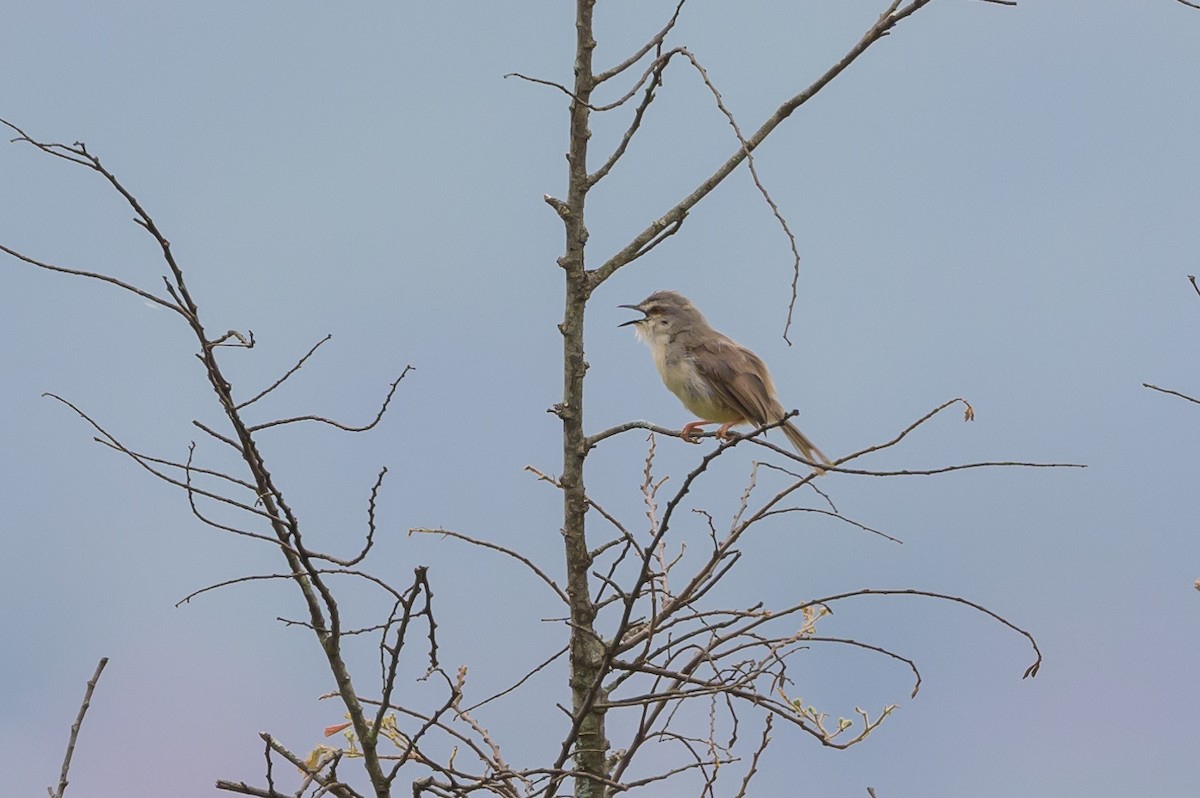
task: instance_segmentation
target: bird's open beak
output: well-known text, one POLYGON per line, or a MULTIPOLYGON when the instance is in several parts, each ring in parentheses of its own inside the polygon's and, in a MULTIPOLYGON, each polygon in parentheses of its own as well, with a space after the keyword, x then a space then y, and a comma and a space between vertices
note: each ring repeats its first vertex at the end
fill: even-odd
MULTIPOLYGON (((635 319, 619 324, 618 327, 633 325, 646 321, 644 316, 643 318, 635 319)), ((638 305, 624 304, 617 307, 631 309, 643 313, 645 317, 645 311, 641 309, 638 305)))

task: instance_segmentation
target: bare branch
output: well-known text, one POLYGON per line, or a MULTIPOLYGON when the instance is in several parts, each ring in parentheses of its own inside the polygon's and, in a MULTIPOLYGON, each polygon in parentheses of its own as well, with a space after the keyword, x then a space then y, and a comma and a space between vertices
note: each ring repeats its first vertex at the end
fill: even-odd
POLYGON ((245 453, 241 445, 232 439, 217 432, 201 422, 193 419, 192 424, 212 437, 219 441, 228 445, 244 457, 245 453))
POLYGON ((282 376, 269 386, 251 398, 236 405, 236 410, 242 410, 265 396, 280 386, 290 377, 300 369, 305 363, 316 351, 323 344, 331 339, 332 335, 328 333, 324 338, 319 341, 294 365, 282 376))
POLYGON ((254 347, 255 343, 254 335, 251 329, 244 335, 236 330, 231 329, 217 338, 206 342, 206 348, 229 347, 251 349, 254 347), (232 340, 234 343, 227 343, 232 340))
POLYGON ((763 732, 759 743, 752 755, 749 767, 742 781, 739 791, 735 794, 734 798, 745 798, 750 783, 757 772, 760 758, 770 743, 770 734, 773 723, 773 716, 768 714, 765 720, 763 732))
MULTIPOLYGON (((639 129, 644 116, 655 96, 655 89, 661 85, 662 73, 666 66, 669 59, 675 50, 656 60, 644 78, 649 77, 649 83, 629 125, 626 129, 619 144, 603 165, 587 178, 590 186, 594 186, 608 174, 625 153, 634 136, 639 129)), ((636 85, 633 91, 637 89, 636 85)))
POLYGON ((951 406, 957 404, 961 404, 965 407, 964 414, 964 421, 974 421, 974 410, 970 403, 961 396, 947 401, 930 411, 903 429, 900 433, 890 440, 884 443, 865 448, 852 457, 857 457, 894 446, 904 439, 909 434, 932 418, 951 406))
POLYGON ((421 534, 438 535, 459 540, 487 549, 499 552, 516 560, 524 565, 529 569, 554 591, 557 597, 565 603, 568 603, 567 596, 554 580, 528 558, 511 549, 495 543, 476 538, 454 531, 441 528, 410 528, 409 534, 421 534))
MULTIPOLYGON (((643 429, 659 435, 683 439, 680 429, 671 429, 657 425, 647 421, 637 420, 617 425, 586 438, 585 442, 589 449, 607 438, 636 429, 643 429)), ((700 438, 715 438, 715 431, 703 431, 697 430, 690 435, 690 439, 694 440, 700 438)))
POLYGON ((389 390, 375 418, 366 425, 358 427, 351 426, 316 415, 308 415, 275 420, 247 427, 247 431, 251 433, 277 426, 304 421, 314 421, 333 426, 344 431, 355 432, 364 432, 372 429, 379 423, 386 411, 401 381, 414 367, 406 366, 400 376, 392 382, 389 390))
POLYGON ((922 596, 962 604, 990 617, 1026 638, 1035 652, 1035 661, 1024 672, 1023 679, 1036 676, 1042 661, 1042 654, 1032 634, 982 605, 959 596, 915 589, 879 589, 867 588, 842 593, 808 601, 789 610, 828 604, 842 599, 861 596, 884 596, 899 595, 922 596))
MULTIPOLYGON (((1200 404, 1200 399, 1194 397, 1171 389, 1165 389, 1149 383, 1143 383, 1143 387, 1166 394, 1172 395, 1186 400, 1193 403, 1200 404)), ((1198 284, 1196 276, 1187 274, 1187 278, 1195 293, 1200 297, 1200 284, 1198 284)), ((1196 8, 1200 8, 1200 6, 1194 5, 1186 0, 1178 0, 1184 4, 1196 8)))
POLYGON ((791 341, 788 337, 788 332, 791 326, 795 304, 797 299, 800 268, 800 256, 796 238, 774 200, 760 178, 752 152, 732 112, 725 106, 722 96, 711 80, 706 70, 693 53, 685 48, 680 51, 699 73, 705 85, 713 96, 718 108, 728 121, 744 151, 747 165, 754 183, 787 238, 793 257, 793 274, 791 284, 791 294, 782 338, 791 346, 791 341))
MULTIPOLYGON (((37 142, 10 124, 24 140, 46 153, 85 167, 101 175, 134 211, 134 221, 154 239, 171 274, 163 277, 165 290, 175 305, 103 275, 84 274, 124 287, 145 298, 177 309, 184 317, 201 347, 197 356, 220 405, 234 432, 229 438, 196 421, 196 426, 235 449, 246 464, 254 481, 255 507, 197 487, 192 481, 190 469, 185 471, 186 481, 173 478, 148 459, 139 457, 70 402, 48 393, 84 418, 115 448, 127 454, 143 468, 159 478, 188 491, 192 500, 196 494, 222 502, 268 520, 279 543, 288 565, 288 574, 273 578, 290 578, 302 594, 308 616, 307 626, 315 633, 362 747, 365 768, 372 783, 378 790, 385 782, 374 738, 357 697, 341 648, 342 627, 339 606, 323 577, 327 574, 346 574, 373 582, 396 597, 397 593, 380 579, 358 571, 317 568, 316 561, 325 557, 303 547, 298 519, 277 488, 252 435, 256 430, 301 419, 279 420, 252 428, 244 422, 232 397, 232 385, 223 374, 215 354, 224 346, 251 346, 254 338, 234 331, 215 337, 208 335, 200 321, 197 303, 192 299, 181 268, 172 251, 171 244, 136 197, 79 142, 71 145, 37 142)), ((408 371, 408 367, 393 383, 375 421, 362 428, 348 427, 316 417, 311 417, 354 432, 371 428, 381 420, 400 381, 408 371)), ((352 794, 325 784, 325 791, 338 795, 352 794)))
POLYGON ((1178 397, 1194 403, 1200 404, 1200 399, 1169 389, 1165 389, 1149 383, 1143 383, 1143 387, 1156 391, 1178 397))
MULTIPOLYGON (((504 80, 511 77, 532 83, 558 89, 576 102, 580 102, 578 96, 565 86, 557 82, 525 75, 521 73, 514 72, 503 75, 504 80)), ((589 109, 592 106, 588 105, 589 109)))
POLYGON ((60 778, 57 789, 47 788, 50 798, 62 798, 68 785, 68 774, 74 751, 84 718, 89 707, 92 696, 99 679, 108 662, 108 657, 102 657, 99 661, 93 676, 87 683, 84 697, 75 720, 71 727, 69 739, 60 773, 60 778))
POLYGON ((209 518, 200 511, 196 501, 197 490, 193 489, 191 460, 194 450, 194 443, 189 448, 189 458, 185 466, 186 488, 189 505, 194 516, 202 522, 211 527, 237 535, 269 543, 280 547, 293 554, 299 556, 299 552, 291 548, 287 543, 275 536, 254 532, 218 522, 209 518))
POLYGON ((346 785, 322 774, 321 770, 325 767, 336 762, 337 755, 330 759, 318 762, 316 767, 312 767, 302 758, 289 750, 267 733, 260 733, 260 737, 273 750, 297 768, 309 778, 321 785, 325 790, 340 798, 364 798, 356 791, 346 785))
POLYGON ((385 465, 381 469, 371 490, 368 505, 368 523, 366 536, 362 550, 355 556, 347 560, 342 560, 325 555, 317 555, 322 559, 326 559, 347 567, 355 565, 362 561, 367 555, 373 546, 376 529, 376 504, 379 490, 388 471, 385 465))
POLYGON ((86 151, 86 147, 78 141, 73 147, 59 143, 45 143, 34 140, 20 128, 8 121, 0 119, 0 123, 19 134, 9 141, 14 142, 23 142, 28 143, 40 150, 55 157, 92 168, 93 164, 86 151))
MULTIPOLYGON (((197 308, 188 291, 180 268, 174 257, 169 240, 159 231, 156 224, 137 199, 111 172, 102 165, 99 158, 88 152, 85 144, 81 142, 68 146, 56 143, 45 143, 34 140, 13 124, 0 120, 4 124, 19 133, 19 140, 27 142, 45 153, 84 166, 101 175, 123 198, 135 213, 135 223, 142 227, 154 238, 174 278, 174 286, 164 278, 169 292, 177 304, 173 305, 137 289, 130 289, 146 298, 177 310, 186 318, 201 341, 205 342, 203 331, 196 317, 197 308)), ((111 282, 116 282, 111 278, 100 276, 96 278, 111 282)))
MULTIPOLYGON (((595 510, 619 532, 620 536, 602 544, 590 552, 590 559, 595 559, 604 551, 613 546, 625 541, 638 548, 636 542, 619 520, 589 496, 585 496, 585 501, 590 508, 595 510)), ((536 476, 540 480, 562 490, 562 485, 560 480, 530 465, 526 465, 524 470, 536 476)))
POLYGON ((462 710, 464 712, 471 712, 514 691, 539 672, 547 667, 567 652, 567 647, 565 646, 538 665, 526 674, 519 680, 511 686, 497 693, 462 710))
POLYGON ((589 272, 589 284, 593 289, 622 267, 635 260, 647 251, 647 245, 658 237, 663 229, 681 224, 688 212, 708 194, 719 185, 785 120, 801 106, 813 97, 856 60, 873 44, 882 38, 897 24, 928 4, 932 0, 912 0, 906 7, 900 8, 901 0, 892 0, 888 8, 845 55, 805 89, 782 103, 728 159, 692 191, 635 237, 623 248, 611 256, 599 267, 589 272))
POLYGON ((0 243, 0 250, 19 260, 45 270, 96 280, 114 285, 139 296, 148 301, 167 308, 187 317, 186 312, 179 306, 137 287, 105 274, 55 265, 31 257, 0 243))
POLYGON ((141 460, 167 466, 194 473, 217 478, 252 491, 256 489, 254 485, 246 481, 220 471, 195 466, 191 462, 195 444, 189 445, 189 457, 187 463, 181 463, 148 455, 144 453, 121 449, 109 441, 98 437, 93 437, 95 442, 119 452, 133 456, 141 460))
MULTIPOLYGON (((414 581, 404 595, 398 598, 396 605, 403 608, 403 612, 396 626, 394 643, 389 645, 387 639, 393 623, 395 610, 385 626, 379 646, 382 687, 379 706, 370 729, 371 739, 377 739, 384 724, 387 706, 391 700, 399 667, 401 652, 407 641, 408 626, 414 617, 424 617, 428 625, 429 653, 430 664, 427 673, 431 674, 439 671, 437 659, 436 624, 431 606, 432 592, 427 577, 427 567, 419 566, 414 569, 414 581), (414 612, 414 606, 418 597, 423 594, 425 598, 424 605, 421 610, 414 612)), ((425 731, 454 703, 458 689, 452 686, 451 696, 441 710, 435 713, 432 720, 423 727, 425 731)), ((386 781, 390 783, 398 771, 398 764, 386 781)), ((410 753, 414 744, 410 739, 408 746, 410 753)), ((407 759, 407 751, 400 764, 407 759)))
MULTIPOLYGON (((301 570, 291 573, 281 573, 244 576, 218 582, 192 592, 177 602, 174 606, 178 607, 207 592, 228 586, 255 581, 280 580, 295 580, 320 575, 340 575, 356 577, 372 583, 381 588, 393 598, 399 600, 402 595, 382 579, 362 571, 340 568, 312 568, 308 570, 301 570)), ((316 631, 328 631, 323 629, 318 629, 311 624, 279 619, 290 625, 304 625, 316 631)), ((385 625, 378 625, 358 632, 382 629, 385 625)), ((339 631, 339 635, 352 633, 339 631)), ((293 550, 288 548, 289 553, 293 550)))
POLYGON ((594 84, 598 85, 620 74, 639 61, 652 50, 661 47, 667 36, 676 24, 686 0, 680 0, 671 17, 663 28, 651 38, 636 52, 620 63, 594 76, 594 84))
POLYGON ((254 575, 242 576, 212 584, 194 591, 190 593, 175 603, 176 608, 189 603, 193 599, 205 593, 221 588, 233 585, 257 581, 277 580, 284 579, 290 580, 305 576, 303 572, 298 573, 285 573, 254 575))
POLYGON ((257 798, 297 798, 295 796, 275 791, 272 789, 267 789, 256 787, 249 785, 244 782, 236 782, 225 780, 216 780, 215 785, 216 789, 246 795, 254 796, 257 798))
POLYGON ((803 639, 809 642, 827 642, 843 644, 875 652, 904 663, 911 669, 915 680, 913 688, 910 694, 910 698, 915 698, 919 691, 922 681, 921 675, 914 661, 882 647, 864 643, 851 639, 820 636, 807 636, 803 639))
MULTIPOLYGON (((884 477, 905 476, 931 476, 965 470, 1006 467, 1027 468, 1088 468, 1087 464, 1063 462, 1001 461, 979 461, 924 469, 875 470, 850 468, 843 466, 819 466, 824 472, 841 473, 864 476, 884 477)), ((781 455, 795 459, 808 465, 814 465, 798 457, 791 452, 767 441, 755 440, 756 444, 772 450, 781 455)))
POLYGON ((42 395, 54 399, 67 406, 107 439, 107 443, 110 447, 127 455, 146 470, 163 481, 190 492, 207 497, 272 521, 282 523, 286 522, 264 511, 213 492, 200 489, 185 481, 181 481, 149 465, 74 404, 63 398, 51 393, 45 393, 42 395))
POLYGON ((876 535, 898 544, 903 544, 903 541, 886 533, 863 524, 836 512, 819 508, 793 507, 770 510, 758 517, 762 518, 794 512, 811 513, 828 516, 837 519, 857 528, 876 535))

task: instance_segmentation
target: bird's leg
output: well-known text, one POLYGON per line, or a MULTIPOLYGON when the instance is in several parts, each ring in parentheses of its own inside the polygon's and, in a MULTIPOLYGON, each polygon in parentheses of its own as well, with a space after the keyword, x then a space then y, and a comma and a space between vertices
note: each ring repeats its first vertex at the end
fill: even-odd
POLYGON ((680 435, 686 442, 700 444, 699 436, 704 425, 718 423, 714 421, 700 420, 687 423, 682 429, 680 435))
POLYGON ((739 423, 742 423, 740 419, 723 424, 715 433, 715 437, 721 440, 728 440, 732 437, 729 432, 732 427, 739 423))

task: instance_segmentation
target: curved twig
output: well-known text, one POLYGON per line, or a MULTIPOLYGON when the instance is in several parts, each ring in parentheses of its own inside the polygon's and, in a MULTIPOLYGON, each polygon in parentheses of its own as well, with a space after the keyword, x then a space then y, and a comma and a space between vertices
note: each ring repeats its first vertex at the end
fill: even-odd
POLYGON ((308 415, 279 419, 246 427, 248 433, 256 432, 264 429, 304 421, 312 421, 326 424, 348 432, 362 432, 371 430, 381 421, 401 381, 414 367, 410 365, 405 367, 401 375, 392 382, 388 392, 375 418, 366 425, 358 427, 347 425, 324 417, 313 415, 308 415))
POLYGON ((280 386, 290 377, 300 369, 311 356, 315 353, 318 348, 331 339, 332 335, 328 334, 309 349, 306 354, 283 375, 272 384, 255 395, 251 398, 236 405, 235 409, 242 410, 265 396, 280 386))
POLYGON ((410 528, 408 534, 427 534, 448 537, 501 553, 523 564, 554 591, 557 597, 565 603, 569 603, 568 597, 558 584, 528 558, 511 549, 495 543, 466 535, 455 531, 442 528, 410 528))
POLYGON ((607 70, 597 74, 594 78, 594 85, 598 85, 620 74, 639 61, 652 50, 661 46, 670 32, 676 24, 686 0, 680 0, 671 17, 663 28, 649 40, 640 49, 623 61, 607 70))
POLYGON ((267 581, 281 579, 293 579, 305 576, 304 572, 297 573, 249 575, 221 581, 196 590, 188 594, 174 604, 176 608, 189 603, 195 598, 206 593, 220 588, 238 584, 256 581, 267 581))
POLYGON ((82 410, 69 401, 55 394, 47 392, 42 395, 54 399, 67 406, 108 440, 110 447, 125 454, 147 471, 167 483, 229 505, 277 523, 286 524, 286 520, 274 516, 267 512, 216 493, 191 486, 149 465, 133 451, 129 449, 82 410))
POLYGON ((681 48, 681 52, 699 73, 703 82, 712 95, 718 108, 731 126, 738 141, 744 150, 747 166, 754 184, 771 211, 786 237, 793 257, 793 274, 791 282, 791 292, 783 334, 784 341, 791 345, 788 335, 792 322, 795 304, 797 300, 801 258, 796 238, 783 214, 760 178, 753 154, 733 114, 725 105, 721 94, 711 80, 706 70, 693 53, 685 48, 681 48))
MULTIPOLYGON (((228 586, 255 581, 266 581, 283 579, 292 580, 314 575, 343 575, 361 578, 376 585, 389 594, 393 599, 402 600, 403 596, 396 589, 380 578, 361 571, 339 568, 309 568, 298 572, 253 575, 238 577, 212 584, 194 591, 178 601, 174 606, 178 607, 205 593, 228 586)), ((311 624, 291 621, 290 623, 313 628, 311 624)), ((371 627, 374 629, 383 627, 371 627)), ((339 634, 345 634, 339 630, 339 634)))
MULTIPOLYGON (((588 177, 587 182, 589 186, 595 186, 607 175, 626 152, 634 136, 640 128, 644 116, 655 96, 655 90, 661 85, 662 73, 670 58, 678 51, 671 51, 657 58, 645 75, 631 91, 630 96, 641 86, 643 81, 648 77, 649 83, 629 125, 624 132, 621 140, 604 164, 588 177)), ((619 103, 624 102, 624 97, 619 103)))
POLYGON ((823 606, 838 600, 861 596, 909 595, 927 597, 962 604, 990 617, 1026 638, 1029 642, 1035 654, 1035 661, 1025 671, 1022 678, 1035 677, 1040 667, 1043 657, 1033 635, 995 612, 980 604, 959 596, 917 589, 883 589, 865 588, 846 592, 804 602, 779 614, 783 614, 808 607, 823 606))
POLYGON ((922 678, 915 661, 884 648, 851 639, 820 636, 804 637, 804 641, 817 642, 828 642, 842 644, 869 650, 899 661, 908 665, 914 676, 914 685, 909 698, 915 698, 919 691, 922 682, 922 678))
POLYGON ((376 503, 379 489, 388 470, 385 465, 380 471, 371 489, 368 504, 368 527, 363 549, 352 558, 345 559, 308 549, 304 549, 311 558, 327 561, 345 567, 356 565, 366 557, 373 546, 376 529, 376 503))
POLYGON ((699 183, 696 188, 629 241, 627 245, 612 255, 600 266, 589 272, 589 284, 594 289, 622 267, 629 264, 648 251, 646 247, 668 226, 681 224, 687 213, 708 194, 719 185, 788 117, 819 92, 863 54, 869 47, 882 38, 897 24, 929 4, 933 0, 913 0, 901 9, 901 0, 892 0, 887 9, 838 62, 832 66, 806 88, 781 104, 737 150, 710 175, 699 183))

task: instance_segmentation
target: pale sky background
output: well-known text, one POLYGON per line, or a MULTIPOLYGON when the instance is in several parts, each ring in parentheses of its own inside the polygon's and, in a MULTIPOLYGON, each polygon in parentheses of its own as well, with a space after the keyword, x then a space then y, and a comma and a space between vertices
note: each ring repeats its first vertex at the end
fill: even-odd
MULTIPOLYGON (((1022 638, 965 608, 919 599, 844 603, 821 631, 885 645, 919 661, 926 684, 912 701, 906 670, 882 659, 817 648, 797 666, 798 694, 836 716, 897 702, 901 709, 861 747, 837 753, 779 725, 754 795, 1005 796, 1189 795, 1200 785, 1197 486, 1200 407, 1141 388, 1144 381, 1199 394, 1200 302, 1185 279, 1200 268, 1200 13, 1170 0, 1024 0, 1016 9, 966 0, 938 0, 887 37, 781 128, 759 154, 759 170, 798 237, 803 260, 793 348, 781 341, 791 271, 787 243, 743 169, 705 202, 676 236, 600 289, 588 313, 588 431, 641 417, 675 428, 690 418, 662 386, 618 307, 665 287, 688 293, 718 328, 755 349, 771 366, 785 406, 802 408, 802 428, 832 456, 885 440, 943 400, 963 395, 978 411, 971 425, 952 412, 870 466, 899 469, 1005 459, 1086 462, 1081 470, 989 470, 903 480, 829 476, 823 484, 847 514, 905 540, 902 546, 817 518, 788 519, 747 542, 747 565, 730 596, 781 603, 861 587, 915 587, 967 596, 1035 633, 1046 657, 1039 677, 1020 680, 1032 657, 1022 638)), ((406 538, 408 527, 445 525, 521 549, 561 575, 558 495, 521 471, 527 463, 556 473, 559 425, 545 411, 560 395, 561 223, 540 198, 565 190, 566 102, 560 92, 501 77, 510 71, 569 81, 574 33, 571 2, 316 4, 249 2, 12 5, 0 57, 0 114, 45 140, 84 141, 136 192, 171 240, 211 330, 253 329, 260 345, 224 357, 244 396, 269 383, 326 332, 335 337, 256 418, 313 411, 357 422, 371 417, 392 376, 414 364, 385 423, 366 437, 301 426, 263 434, 265 454, 301 516, 328 549, 356 550, 373 473, 388 464, 375 569, 403 584, 416 564, 430 565, 447 666, 469 665, 473 698, 490 695, 557 648, 563 636, 549 592, 510 563, 448 541, 406 538)), ((315 698, 332 685, 311 636, 274 620, 299 613, 295 592, 284 583, 230 587, 175 609, 182 596, 212 582, 276 568, 271 551, 200 526, 181 495, 95 443, 87 426, 42 391, 75 401, 135 449, 182 459, 192 439, 207 458, 222 454, 189 421, 220 421, 186 329, 170 314, 114 289, 37 271, 9 259, 0 264, 0 542, 0 749, 7 753, 4 795, 37 795, 56 780, 70 724, 98 657, 111 657, 76 750, 69 796, 209 796, 217 778, 263 782, 261 730, 306 751, 342 713, 315 698)), ((838 59, 886 2, 732 3, 691 0, 672 41, 696 52, 746 130, 838 59)), ((120 200, 90 174, 16 144, 0 146, 0 241, 39 257, 157 287, 163 264, 120 200)), ((736 143, 696 75, 680 64, 671 68, 642 136, 589 206, 593 266, 724 160, 736 143)), ((568 695, 561 668, 482 716, 516 767, 552 760, 568 695)), ((589 463, 592 492, 633 524, 642 519, 637 488, 646 443, 638 432, 607 443, 589 463)), ((670 3, 599 2, 597 65, 615 63, 664 22, 670 3)), ((695 501, 723 513, 741 491, 751 453, 736 450, 695 501)), ((662 439, 658 467, 678 480, 706 449, 662 439)), ((595 151, 607 152, 628 116, 596 121, 595 151)))

